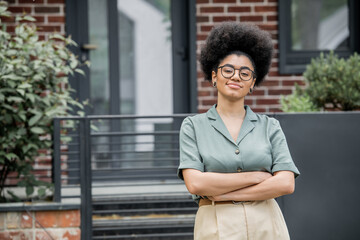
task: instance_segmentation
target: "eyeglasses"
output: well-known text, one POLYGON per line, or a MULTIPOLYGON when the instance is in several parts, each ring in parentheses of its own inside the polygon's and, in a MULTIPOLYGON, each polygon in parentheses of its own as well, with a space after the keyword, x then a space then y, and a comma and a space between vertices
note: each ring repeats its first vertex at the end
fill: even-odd
POLYGON ((236 69, 231 65, 228 64, 218 67, 218 69, 221 69, 221 73, 224 78, 232 78, 235 74, 235 70, 239 70, 239 75, 240 79, 244 81, 248 81, 252 79, 253 77, 257 77, 256 76, 255 72, 250 69, 249 68, 244 66, 239 68, 240 69, 236 69))

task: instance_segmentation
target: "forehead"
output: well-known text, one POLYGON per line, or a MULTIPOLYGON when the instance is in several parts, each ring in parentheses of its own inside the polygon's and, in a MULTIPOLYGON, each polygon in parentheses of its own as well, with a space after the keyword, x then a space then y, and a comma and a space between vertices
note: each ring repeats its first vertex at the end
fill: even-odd
POLYGON ((253 69, 253 66, 250 59, 247 56, 234 54, 231 54, 227 56, 220 62, 220 65, 229 64, 233 65, 235 68, 239 68, 243 66, 249 67, 249 68, 253 69))

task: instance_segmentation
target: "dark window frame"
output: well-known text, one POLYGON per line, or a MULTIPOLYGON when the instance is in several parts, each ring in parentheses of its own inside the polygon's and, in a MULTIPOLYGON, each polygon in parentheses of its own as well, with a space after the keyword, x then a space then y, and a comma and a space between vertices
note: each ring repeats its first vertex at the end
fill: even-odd
MULTIPOLYGON (((306 65, 310 63, 312 58, 318 57, 321 52, 327 53, 330 51, 321 51, 297 50, 295 51, 291 49, 291 0, 279 0, 278 4, 279 24, 279 70, 280 74, 300 74, 304 72, 306 68, 306 65)), ((356 14, 357 10, 360 10, 360 2, 356 0, 348 0, 349 8, 349 16, 350 44, 350 50, 338 50, 334 51, 338 56, 343 57, 348 57, 355 52, 359 52, 359 47, 360 35, 358 30, 360 26, 360 18, 359 14, 356 14)))

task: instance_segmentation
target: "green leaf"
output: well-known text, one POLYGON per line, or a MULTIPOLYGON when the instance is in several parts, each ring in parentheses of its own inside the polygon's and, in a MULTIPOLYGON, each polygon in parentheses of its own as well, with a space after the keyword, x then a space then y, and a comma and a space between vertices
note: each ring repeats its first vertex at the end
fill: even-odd
POLYGON ((43 128, 39 127, 33 127, 29 130, 32 132, 36 134, 44 134, 45 132, 43 128))
POLYGON ((26 195, 29 196, 34 193, 34 187, 32 186, 26 186, 26 195))
POLYGON ((17 91, 20 95, 24 96, 25 95, 25 91, 22 89, 17 89, 17 91))
POLYGON ((14 153, 9 153, 5 154, 5 157, 9 160, 15 159, 19 159, 19 157, 14 153))
POLYGON ((9 190, 7 190, 7 192, 13 199, 13 201, 18 202, 22 201, 21 200, 13 191, 9 190))
POLYGON ((29 99, 32 103, 35 103, 35 99, 36 95, 31 93, 26 93, 25 98, 29 99))
POLYGON ((44 188, 39 188, 38 191, 38 195, 40 198, 44 198, 46 193, 46 189, 44 188))
POLYGON ((40 114, 37 114, 34 116, 30 118, 29 122, 29 126, 32 126, 39 121, 42 117, 43 116, 42 113, 38 113, 40 114))
POLYGON ((19 88, 17 89, 23 89, 32 88, 32 85, 26 82, 24 83, 23 83, 17 87, 19 88))
POLYGON ((8 97, 7 100, 10 102, 23 102, 24 101, 21 97, 11 96, 12 97, 8 97))

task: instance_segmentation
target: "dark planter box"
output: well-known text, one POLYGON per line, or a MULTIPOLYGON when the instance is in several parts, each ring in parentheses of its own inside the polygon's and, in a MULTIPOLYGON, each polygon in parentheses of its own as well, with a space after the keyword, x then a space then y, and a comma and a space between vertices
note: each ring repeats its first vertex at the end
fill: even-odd
POLYGON ((360 136, 360 112, 339 112, 335 113, 297 114, 277 114, 272 116, 279 120, 287 138, 288 144, 294 160, 302 175, 296 181, 296 189, 294 194, 280 198, 278 201, 284 213, 292 240, 316 239, 337 240, 341 239, 352 240, 359 239, 360 233, 360 136))

